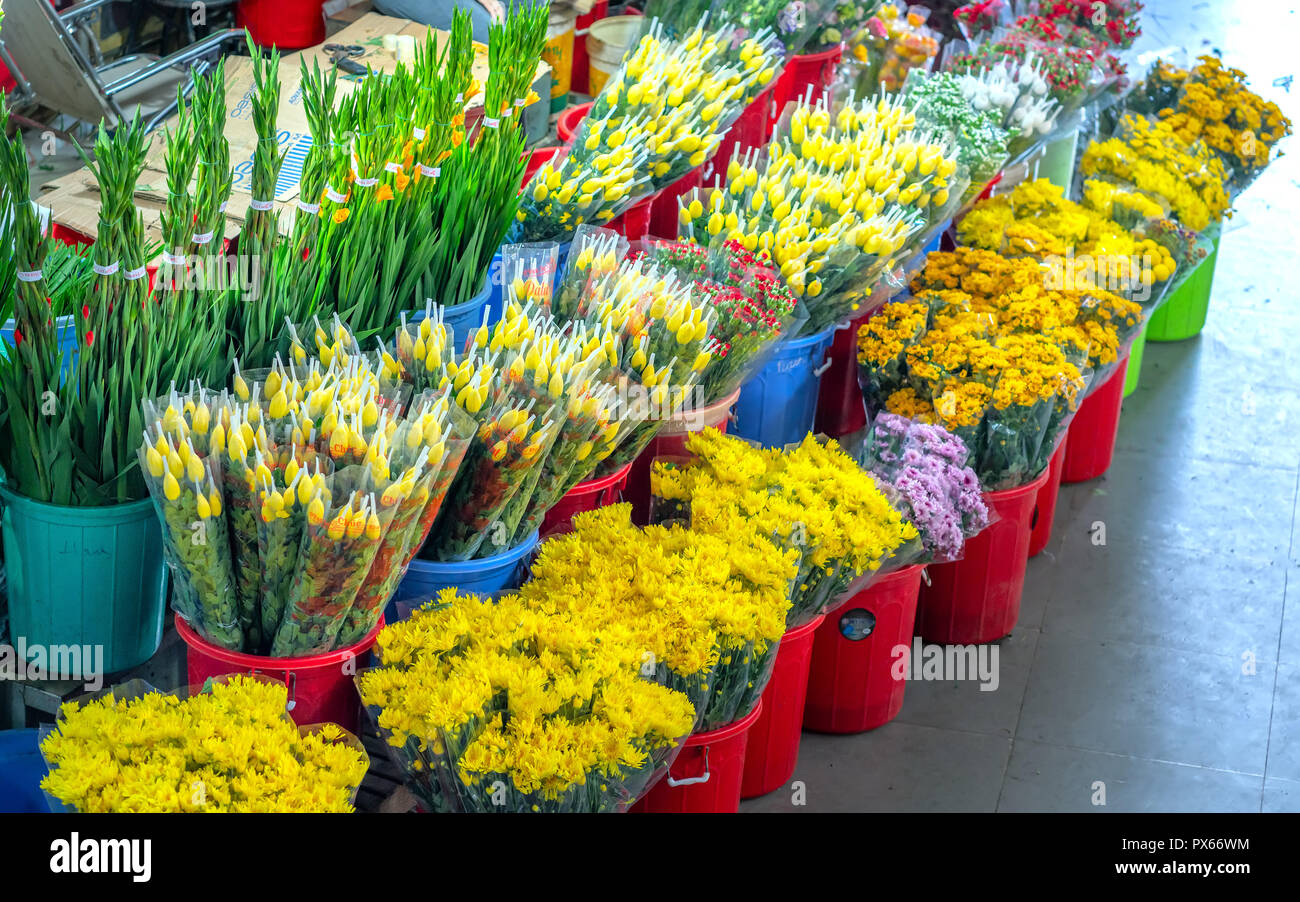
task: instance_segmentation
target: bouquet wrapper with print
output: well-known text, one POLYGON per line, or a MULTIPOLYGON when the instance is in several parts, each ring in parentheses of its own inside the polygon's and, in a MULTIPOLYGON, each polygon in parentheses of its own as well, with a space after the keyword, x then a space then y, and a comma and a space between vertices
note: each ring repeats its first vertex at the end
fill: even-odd
POLYGON ((505 245, 501 250, 503 279, 509 296, 523 307, 532 301, 544 309, 550 308, 554 291, 559 275, 560 256, 558 244, 554 242, 533 243, 505 245))
POLYGON ((581 302, 587 297, 590 283, 612 274, 621 260, 626 256, 629 246, 628 240, 618 232, 590 225, 580 225, 575 231, 565 267, 547 304, 549 312, 560 322, 577 318, 585 314, 581 302))
POLYGON ((235 580, 230 555, 230 543, 220 490, 209 462, 193 454, 182 464, 175 449, 165 455, 147 436, 139 453, 140 466, 162 526, 164 554, 173 578, 172 606, 204 638, 223 648, 242 651, 243 641, 235 580))
POLYGON ((335 472, 327 481, 331 485, 328 505, 319 497, 321 504, 309 509, 292 590, 271 649, 272 657, 293 657, 325 651, 332 648, 357 592, 368 573, 393 512, 379 508, 373 494, 367 494, 368 474, 361 467, 349 467, 335 472))
POLYGON ((474 439, 476 426, 472 418, 453 403, 449 408, 451 428, 446 435, 446 448, 442 463, 430 483, 429 496, 413 528, 412 539, 404 554, 401 569, 404 574, 412 560, 420 553, 425 546, 451 489, 454 484, 474 439))
POLYGON ((424 551, 430 559, 455 562, 471 560, 480 555, 490 532, 503 541, 506 537, 501 515, 535 469, 542 448, 554 441, 554 424, 538 424, 533 416, 523 407, 502 407, 494 411, 478 429, 424 551))
POLYGON ((263 584, 260 554, 258 509, 260 505, 253 482, 253 470, 242 460, 235 461, 222 454, 221 478, 225 496, 231 546, 232 562, 235 572, 240 621, 246 643, 256 647, 260 642, 262 626, 259 611, 263 584))

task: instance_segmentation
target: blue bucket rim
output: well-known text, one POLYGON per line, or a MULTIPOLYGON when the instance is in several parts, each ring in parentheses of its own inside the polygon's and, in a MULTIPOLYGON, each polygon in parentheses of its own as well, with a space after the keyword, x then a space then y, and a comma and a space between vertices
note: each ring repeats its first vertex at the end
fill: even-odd
POLYGON ((421 572, 454 575, 463 575, 479 573, 500 566, 513 563, 521 559, 539 543, 540 529, 535 530, 518 545, 494 555, 469 561, 451 562, 433 561, 417 557, 411 561, 410 568, 414 568, 418 565, 421 572))
POLYGON ((778 355, 785 351, 797 351, 812 347, 821 342, 829 343, 832 339, 837 328, 833 325, 820 332, 814 334, 785 341, 774 352, 778 355))

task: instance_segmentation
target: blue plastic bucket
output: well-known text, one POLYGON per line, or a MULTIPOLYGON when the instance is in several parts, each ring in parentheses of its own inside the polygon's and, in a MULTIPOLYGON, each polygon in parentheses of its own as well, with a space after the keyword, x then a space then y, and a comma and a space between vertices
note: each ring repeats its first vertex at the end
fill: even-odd
POLYGON ((0 731, 0 813, 42 813, 49 810, 39 784, 48 771, 39 750, 37 729, 0 731))
MULTIPOLYGON (((491 290, 491 277, 486 284, 470 301, 461 304, 445 307, 443 313, 443 323, 454 330, 454 338, 457 352, 462 351, 468 337, 482 325, 483 310, 489 301, 491 290)), ((424 308, 413 311, 407 311, 406 319, 408 323, 417 323, 425 319, 426 314, 424 308)))
MULTIPOLYGON (((502 253, 503 249, 499 248, 492 260, 489 271, 488 279, 489 301, 489 325, 493 324, 500 320, 503 312, 503 303, 504 269, 502 253)), ((559 250, 556 281, 563 276, 572 242, 559 243, 559 250)))
MULTIPOLYGON (((57 321, 59 346, 64 355, 62 362, 61 375, 65 378, 79 350, 75 322, 72 316, 68 315, 59 317, 57 321)), ((16 321, 11 318, 0 327, 0 356, 7 356, 7 348, 13 345, 16 326, 16 321)))
POLYGON ((823 358, 833 339, 834 327, 816 334, 783 342, 760 372, 743 385, 735 409, 735 426, 730 431, 739 436, 757 442, 765 447, 780 447, 801 441, 813 428, 821 375, 825 368, 823 358))
POLYGON ((538 544, 539 532, 535 531, 515 547, 483 559, 460 562, 441 562, 425 560, 418 557, 413 559, 385 611, 386 622, 391 623, 404 618, 410 610, 418 607, 445 588, 454 587, 464 592, 486 596, 493 593, 518 588, 525 579, 527 568, 526 560, 538 544))
POLYGON ((941 251, 942 238, 953 220, 949 219, 943 223, 931 239, 921 250, 922 255, 941 251))

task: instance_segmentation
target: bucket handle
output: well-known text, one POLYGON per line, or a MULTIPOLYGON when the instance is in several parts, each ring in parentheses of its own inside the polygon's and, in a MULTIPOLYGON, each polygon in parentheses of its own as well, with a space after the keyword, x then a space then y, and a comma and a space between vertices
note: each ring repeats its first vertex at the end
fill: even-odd
POLYGON ((833 330, 837 332, 845 330, 851 328, 853 324, 851 321, 844 321, 846 322, 837 323, 832 326, 833 330))
POLYGON ((671 787, 685 786, 706 783, 711 779, 711 774, 709 768, 708 745, 703 748, 704 760, 704 773, 700 776, 676 780, 671 776, 671 768, 665 778, 667 783, 671 787))
POLYGON ((920 574, 925 583, 927 587, 931 587, 933 584, 930 576, 927 567, 923 567, 920 574))
MULTIPOLYGON (((287 700, 285 709, 286 713, 292 711, 296 706, 296 673, 292 671, 285 671, 285 680, 287 687, 287 700)), ((251 672, 256 675, 268 676, 261 669, 255 669, 251 672)))
POLYGON ((827 358, 823 364, 815 369, 812 374, 814 378, 818 378, 829 369, 833 362, 833 359, 827 358))

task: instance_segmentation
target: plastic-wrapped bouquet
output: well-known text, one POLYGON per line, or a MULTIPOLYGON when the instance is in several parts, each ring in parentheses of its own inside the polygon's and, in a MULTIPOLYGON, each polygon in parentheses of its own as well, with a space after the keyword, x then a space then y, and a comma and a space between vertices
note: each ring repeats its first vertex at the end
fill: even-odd
POLYGON ((1060 102, 1049 95, 1049 82, 1041 59, 1031 50, 1023 60, 1007 59, 958 75, 958 86, 976 110, 993 112, 998 118, 1000 124, 1010 135, 1008 150, 1014 157, 1053 131, 1061 111, 1060 102))
POLYGON ((357 738, 333 724, 297 727, 285 713, 289 695, 285 684, 258 675, 229 675, 171 693, 161 693, 139 679, 63 706, 56 724, 41 737, 41 750, 51 770, 40 785, 49 795, 80 812, 301 812, 351 813, 356 792, 369 766, 368 757, 357 738))
POLYGON ((745 717, 756 705, 768 681, 786 624, 790 585, 797 573, 796 554, 751 531, 704 532, 679 526, 638 528, 630 523, 630 505, 620 503, 574 516, 575 532, 546 541, 532 569, 533 578, 518 591, 521 598, 537 613, 562 612, 589 628, 603 645, 619 651, 641 676, 686 694, 695 708, 696 730, 711 730, 745 717))
POLYGON ((867 96, 882 90, 896 93, 913 71, 923 73, 928 71, 939 51, 939 39, 926 25, 931 11, 920 5, 906 7, 898 0, 891 0, 875 14, 844 30, 848 51, 843 65, 851 80, 854 91, 858 96, 867 96))
POLYGON ((961 439, 935 424, 916 423, 894 414, 880 413, 873 422, 863 452, 863 465, 885 488, 892 503, 919 532, 924 551, 919 561, 907 562, 941 563, 960 559, 966 541, 988 525, 989 519, 977 476, 968 465, 969 451, 961 439))
POLYGON ((453 812, 593 812, 626 810, 666 770, 681 739, 690 733, 696 717, 687 696, 641 677, 637 649, 606 641, 581 615, 512 595, 489 601, 448 590, 408 619, 382 630, 375 647, 380 665, 357 676, 359 691, 405 772, 409 787, 430 810, 453 812))
POLYGON ((666 37, 657 22, 628 55, 620 71, 611 77, 594 103, 563 158, 543 165, 524 189, 517 218, 517 238, 522 241, 567 240, 581 224, 606 225, 635 202, 678 180, 690 170, 702 166, 718 147, 725 132, 753 98, 775 75, 779 64, 775 40, 769 31, 744 38, 731 25, 707 30, 703 23, 677 41, 666 37), (733 43, 739 46, 733 59, 733 43))
POLYGON ((823 445, 809 435, 796 450, 762 450, 710 428, 689 437, 686 448, 695 458, 683 466, 674 461, 658 461, 653 465, 651 485, 657 518, 687 519, 693 531, 721 535, 743 535, 748 531, 796 555, 799 570, 790 587, 791 606, 786 619, 789 628, 808 623, 848 592, 855 591, 892 556, 918 553, 917 530, 905 521, 859 464, 833 441, 823 445))
POLYGON ((741 242, 746 249, 769 252, 791 289, 809 311, 803 332, 814 333, 853 315, 867 301, 883 274, 899 263, 930 226, 943 222, 958 205, 968 179, 956 160, 955 142, 947 133, 918 128, 915 113, 902 101, 870 98, 845 105, 832 118, 823 100, 815 106, 795 105, 762 166, 750 155, 729 165, 726 190, 714 190, 707 199, 682 197, 684 229, 695 243, 706 244, 717 236, 741 242))
POLYGON ((1001 170, 1010 155, 1009 144, 1010 133, 1003 127, 999 113, 991 109, 977 109, 963 90, 961 79, 948 71, 921 76, 909 76, 905 86, 905 96, 916 104, 917 121, 933 128, 945 129, 955 136, 958 161, 970 171, 970 181, 962 200, 968 200, 980 192, 1001 170))

